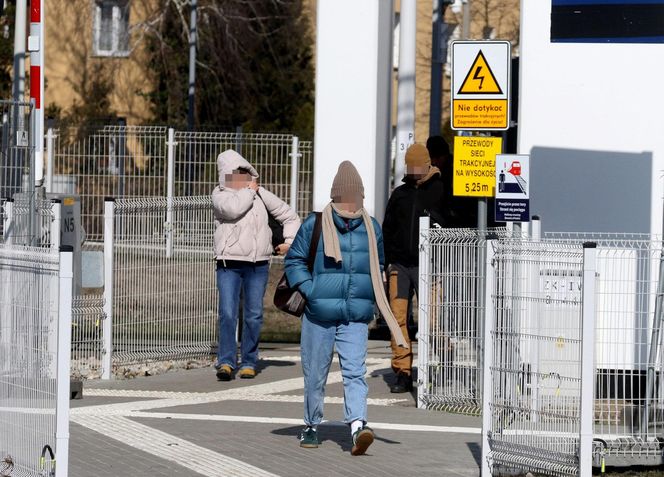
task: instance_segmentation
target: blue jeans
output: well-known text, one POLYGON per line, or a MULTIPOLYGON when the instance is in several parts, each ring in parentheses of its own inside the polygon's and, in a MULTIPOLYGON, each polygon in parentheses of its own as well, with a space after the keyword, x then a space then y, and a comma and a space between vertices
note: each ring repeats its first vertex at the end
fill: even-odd
POLYGON ((307 426, 317 426, 323 419, 325 388, 335 346, 339 357, 344 388, 344 414, 346 424, 358 419, 366 422, 368 386, 365 378, 368 337, 368 324, 357 322, 324 322, 314 321, 304 315, 302 319, 301 342, 301 354, 305 388, 304 393, 304 421, 307 426))
POLYGON ((240 295, 242 290, 244 294, 243 315, 243 326, 241 336, 241 367, 246 368, 255 368, 258 360, 258 347, 263 318, 263 299, 268 279, 269 262, 252 262, 226 261, 226 266, 217 265, 217 285, 219 292, 219 343, 217 355, 217 367, 225 364, 237 369, 237 348, 236 331, 238 320, 240 295))

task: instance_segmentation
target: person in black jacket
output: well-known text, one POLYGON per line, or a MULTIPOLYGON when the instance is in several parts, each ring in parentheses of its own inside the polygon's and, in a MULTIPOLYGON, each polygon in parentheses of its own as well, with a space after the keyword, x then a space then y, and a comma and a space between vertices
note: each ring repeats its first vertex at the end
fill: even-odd
MULTIPOLYGON (((387 205, 383 226, 384 245, 387 267, 390 306, 398 322, 405 339, 409 340, 407 325, 409 303, 413 293, 417 293, 418 277, 419 217, 426 215, 430 216, 432 222, 444 227, 447 214, 447 197, 439 168, 431 166, 431 162, 427 148, 420 144, 414 144, 408 148, 405 156, 406 174, 402 184, 393 191, 387 205)), ((392 356, 391 365, 396 377, 390 388, 393 393, 412 391, 412 365, 413 355, 411 349, 402 348, 397 346, 394 336, 392 336, 392 356)))
POLYGON ((445 191, 446 214, 445 219, 447 227, 473 228, 477 227, 477 199, 473 197, 455 197, 453 194, 453 157, 450 151, 449 146, 445 139, 439 135, 435 135, 428 138, 426 145, 430 156, 432 165, 440 169, 445 191))

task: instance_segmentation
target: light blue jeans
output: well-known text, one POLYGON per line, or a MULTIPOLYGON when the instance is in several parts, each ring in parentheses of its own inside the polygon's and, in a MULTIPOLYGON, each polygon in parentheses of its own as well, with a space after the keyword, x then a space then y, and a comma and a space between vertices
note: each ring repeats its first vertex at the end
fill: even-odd
POLYGON ((304 393, 304 421, 307 426, 317 426, 323 419, 325 388, 335 346, 339 357, 344 388, 344 408, 345 422, 350 423, 355 420, 367 421, 367 406, 368 386, 365 378, 368 337, 368 324, 357 322, 324 322, 314 321, 304 315, 302 319, 301 342, 301 354, 305 388, 304 393))
POLYGON ((263 298, 268 280, 269 262, 248 262, 226 261, 226 267, 218 263, 217 270, 217 284, 219 292, 219 343, 217 355, 217 368, 225 364, 237 369, 237 352, 236 329, 238 321, 240 295, 244 291, 243 316, 243 327, 241 331, 241 367, 255 368, 258 360, 258 348, 263 319, 263 298))

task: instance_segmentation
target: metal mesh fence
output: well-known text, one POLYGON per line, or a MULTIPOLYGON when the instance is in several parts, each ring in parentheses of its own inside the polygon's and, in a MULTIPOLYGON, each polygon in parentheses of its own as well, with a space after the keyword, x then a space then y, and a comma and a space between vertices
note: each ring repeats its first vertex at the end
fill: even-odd
POLYGON ((103 322, 106 318, 104 311, 104 300, 103 295, 74 296, 72 307, 72 330, 71 353, 71 376, 75 379, 95 379, 102 377, 102 356, 106 351, 103 345, 103 322))
POLYGON ((313 211, 314 164, 313 155, 313 142, 309 141, 300 141, 299 146, 299 155, 300 153, 297 181, 298 179, 297 210, 298 214, 303 218, 313 211))
POLYGON ((58 278, 59 260, 58 253, 52 250, 0 244, 0 429, 0 456, 11 456, 14 464, 14 475, 39 476, 43 470, 49 473, 51 469, 40 469, 40 457, 43 446, 48 444, 55 450, 56 408, 56 387, 58 300, 58 278))
POLYGON ((426 248, 429 255, 429 266, 423 278, 428 286, 428 305, 420 311, 420 320, 427 320, 426 332, 421 326, 419 334, 420 340, 426 340, 428 346, 420 348, 419 361, 420 365, 419 376, 426 376, 426 389, 419 387, 418 406, 425 408, 473 414, 480 414, 482 407, 482 376, 481 369, 483 345, 484 287, 486 238, 506 237, 507 229, 492 229, 483 234, 474 229, 447 229, 433 228, 422 231, 422 247, 426 248))
POLYGON ((0 243, 4 243, 5 239, 5 234, 6 224, 9 219, 9 211, 7 207, 8 202, 6 198, 0 198, 0 243))
POLYGON ((533 243, 507 240, 497 242, 493 258, 494 288, 490 291, 492 309, 490 335, 492 353, 486 357, 490 378, 490 386, 485 397, 488 403, 488 441, 491 451, 488 456, 493 465, 555 475, 577 475, 579 458, 581 379, 581 303, 580 286, 582 274, 583 248, 576 244, 533 243))
MULTIPOLYGON (((168 142, 168 127, 122 126, 104 126, 95 128, 64 128, 51 131, 53 152, 52 171, 47 177, 49 191, 80 195, 82 224, 89 240, 100 240, 103 235, 103 204, 105 196, 115 198, 166 196, 168 189, 168 168, 169 148, 174 162, 173 190, 175 196, 189 196, 208 195, 218 182, 216 160, 219 153, 228 148, 235 148, 259 171, 261 184, 287 202, 291 203, 293 136, 289 134, 252 134, 208 132, 175 131, 173 144, 168 142)), ((313 167, 311 142, 301 142, 298 147, 297 210, 303 216, 310 212, 312 205, 313 167)))
POLYGON ((1 100, 0 105, 0 197, 11 197, 22 189, 23 182, 28 180, 33 148, 31 143, 30 132, 30 123, 31 107, 29 103, 25 103, 1 100))
POLYGON ((474 413, 483 402, 486 459, 491 469, 559 475, 577 475, 585 465, 607 466, 662 465, 663 461, 664 393, 662 340, 664 319, 664 275, 662 238, 639 234, 547 234, 543 241, 508 238, 504 232, 486 246, 475 231, 423 229, 420 246, 420 288, 419 369, 420 375, 419 406, 474 413), (481 264, 489 253, 489 274, 483 273, 481 264), (485 309, 488 334, 481 334, 485 309), (587 255, 585 242, 598 244, 587 255), (477 376, 483 368, 484 380, 477 376))
POLYGON ((27 193, 17 193, 12 200, 6 200, 1 204, 2 210, 3 228, 0 243, 9 243, 47 248, 58 247, 57 227, 54 203, 47 199, 37 197, 27 193), (34 213, 30 212, 34 207, 34 213))
POLYGON ((578 243, 591 239, 598 244, 597 271, 597 310, 596 325, 594 426, 596 461, 612 465, 657 465, 663 463, 661 437, 664 432, 664 383, 662 379, 664 363, 661 351, 661 324, 664 317, 661 302, 664 284, 662 278, 662 238, 638 234, 546 234, 546 241, 578 243))
POLYGON ((166 194, 166 127, 120 126, 105 126, 98 128, 65 128, 54 131, 53 172, 51 191, 60 193, 79 194, 81 199, 81 221, 88 237, 92 240, 99 240, 103 235, 103 203, 105 197, 150 196, 162 196, 166 194))
POLYGON ((210 196, 176 197, 172 204, 172 222, 168 226, 166 221, 168 205, 167 198, 122 199, 115 202, 114 240, 113 361, 115 366, 158 360, 171 360, 208 357, 216 340, 217 304, 214 264, 212 258, 214 222, 210 196))

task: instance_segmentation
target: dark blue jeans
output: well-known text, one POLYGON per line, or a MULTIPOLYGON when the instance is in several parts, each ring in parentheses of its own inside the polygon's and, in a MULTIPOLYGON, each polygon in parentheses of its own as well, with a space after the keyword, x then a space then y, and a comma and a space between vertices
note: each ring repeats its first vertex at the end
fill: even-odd
POLYGON ((217 357, 217 367, 225 364, 237 369, 237 348, 236 331, 238 320, 241 290, 244 294, 243 313, 243 326, 241 336, 241 368, 255 368, 258 358, 258 347, 263 318, 263 299, 268 279, 269 262, 255 262, 229 261, 225 262, 219 261, 217 267, 217 285, 219 292, 219 343, 217 357))

